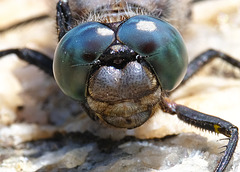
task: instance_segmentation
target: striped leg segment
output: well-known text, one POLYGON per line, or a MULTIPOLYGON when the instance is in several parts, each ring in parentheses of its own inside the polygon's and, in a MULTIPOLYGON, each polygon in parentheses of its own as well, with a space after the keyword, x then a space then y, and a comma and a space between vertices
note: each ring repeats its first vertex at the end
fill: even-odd
POLYGON ((172 114, 177 114, 178 118, 183 121, 194 126, 217 133, 223 134, 229 138, 229 141, 224 152, 224 154, 215 170, 215 171, 220 172, 224 171, 227 166, 229 163, 232 157, 238 142, 238 128, 229 122, 217 117, 202 113, 182 105, 177 104, 173 102, 166 98, 163 98, 163 103, 162 107, 164 111, 169 113, 172 114))

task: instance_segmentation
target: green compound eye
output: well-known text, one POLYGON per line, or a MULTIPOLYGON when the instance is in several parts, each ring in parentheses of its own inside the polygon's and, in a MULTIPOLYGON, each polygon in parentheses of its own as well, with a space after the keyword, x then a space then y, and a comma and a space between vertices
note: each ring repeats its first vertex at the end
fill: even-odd
POLYGON ((90 66, 89 64, 95 61, 108 47, 115 39, 114 33, 111 29, 106 26, 96 22, 89 22, 80 25, 67 32, 65 36, 59 42, 55 52, 53 66, 54 76, 58 85, 64 93, 74 99, 81 101, 85 101, 85 92, 86 82, 90 66))
POLYGON ((148 56, 144 59, 149 62, 152 67, 160 82, 163 89, 168 90, 172 90, 177 87, 182 80, 186 72, 188 62, 188 58, 186 48, 182 38, 180 34, 173 26, 166 22, 158 19, 147 16, 134 16, 122 24, 119 29, 117 33, 117 37, 121 42, 125 44, 130 48, 142 56, 148 56))

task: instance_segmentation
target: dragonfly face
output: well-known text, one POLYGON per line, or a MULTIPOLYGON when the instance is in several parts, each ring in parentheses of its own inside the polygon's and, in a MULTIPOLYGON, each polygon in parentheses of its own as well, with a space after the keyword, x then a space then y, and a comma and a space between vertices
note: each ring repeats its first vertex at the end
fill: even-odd
MULTIPOLYGON (((228 143, 221 159, 216 167, 215 171, 224 171, 230 162, 238 142, 238 128, 229 122, 217 117, 194 110, 170 100, 165 92, 173 90, 180 82, 186 70, 187 57, 182 38, 176 29, 165 21, 173 21, 169 16, 177 11, 173 8, 166 8, 167 4, 173 5, 177 4, 177 9, 184 12, 177 2, 184 2, 179 0, 139 1, 108 1, 101 0, 95 1, 76 1, 74 5, 66 0, 59 0, 57 4, 57 20, 59 43, 55 53, 54 66, 54 75, 61 89, 69 96, 81 102, 86 113, 93 119, 99 119, 115 127, 132 128, 140 126, 151 117, 158 107, 164 112, 176 116, 182 121, 201 129, 228 136, 228 143)), ((173 161, 169 161, 168 154, 172 160, 172 151, 166 151, 166 155, 157 147, 163 144, 154 144, 162 140, 151 140, 137 149, 134 144, 135 138, 120 141, 117 150, 115 144, 109 149, 113 142, 108 139, 100 140, 105 148, 99 148, 99 138, 88 134, 82 137, 74 136, 74 144, 69 143, 69 139, 65 134, 65 129, 69 133, 68 121, 66 126, 61 125, 58 129, 50 132, 64 132, 62 141, 75 150, 75 146, 80 144, 86 147, 86 143, 96 142, 98 146, 93 146, 98 150, 87 155, 87 167, 94 168, 99 165, 95 160, 103 162, 104 165, 114 163, 114 170, 116 162, 112 153, 102 156, 102 150, 116 151, 120 158, 120 164, 122 169, 123 160, 130 159, 132 163, 124 162, 124 169, 129 166, 143 170, 145 165, 148 169, 153 167, 158 169, 165 164, 173 164, 174 168, 179 168, 175 160, 181 165, 184 157, 192 161, 192 152, 189 159, 189 149, 186 154, 182 152, 182 148, 197 148, 197 154, 209 150, 209 144, 200 141, 194 137, 190 139, 184 139, 184 147, 181 141, 167 141, 167 144, 180 144, 179 149, 173 161), (133 146, 127 155, 124 147, 123 153, 119 154, 123 142, 133 146), (195 140, 206 146, 206 149, 196 144, 190 144, 189 140, 195 140), (142 150, 147 147, 154 148, 147 154, 142 155, 142 150), (167 158, 166 163, 157 157, 163 156, 167 158), (140 153, 141 158, 133 158, 140 153), (160 151, 158 156, 156 152, 156 148, 160 151), (89 165, 89 161, 93 162, 93 166, 89 165), (152 154, 157 160, 151 159, 152 154), (150 167, 149 162, 155 165, 150 167), (75 138, 79 140, 77 143, 75 138)), ((36 66, 53 77, 52 68, 52 59, 38 51, 27 48, 15 48, 0 51, 0 57, 5 57, 9 54, 15 54, 21 59, 36 66)), ((215 58, 219 58, 240 69, 240 62, 226 54, 215 50, 209 50, 197 56, 189 65, 182 83, 185 83, 205 65, 215 58)), ((165 136, 164 125, 174 130, 175 125, 170 124, 167 120, 153 118, 150 131, 147 124, 138 129, 148 134, 142 137, 158 137, 165 136), (156 124, 159 129, 160 136, 155 131, 156 124)), ((99 132, 105 137, 109 137, 106 132, 99 131, 83 119, 83 124, 93 128, 92 132, 99 132)), ((71 162, 71 168, 86 169, 86 164, 80 165, 78 160, 76 166, 71 162)), ((7 143, 9 138, 15 139, 15 132, 13 137, 9 135, 0 140, 7 143)), ((48 140, 43 141, 48 153, 50 147, 45 145, 48 140)), ((42 140, 42 131, 37 134, 29 134, 34 136, 39 134, 42 140)), ((82 133, 82 124, 76 123, 77 127, 80 127, 82 133)), ((211 158, 212 164, 218 161, 211 158)), ((178 17, 174 20, 182 22, 178 17)), ((63 158, 66 153, 64 146, 63 158)), ((54 164, 59 167, 54 158, 54 164)), ((34 143, 34 150, 38 149, 34 143)), ((141 136, 135 132, 136 137, 141 136)), ((196 92, 196 87, 191 90, 196 92)), ((77 155, 82 156, 82 151, 77 155)), ((72 124, 69 132, 72 132, 72 124)), ((39 152, 43 150, 41 145, 39 152)), ((34 163, 37 160, 34 155, 34 163)), ((209 155, 203 159, 209 159, 209 155)), ((48 163, 46 169, 50 169, 48 163)), ((44 155, 40 153, 41 159, 44 155)), ((60 143, 60 147, 65 144, 60 143)), ((213 149, 218 146, 213 145, 213 149)), ((46 136, 50 137, 54 134, 46 136)))
POLYGON ((123 128, 134 128, 140 126, 152 116, 157 108, 160 101, 163 90, 172 90, 181 82, 186 71, 188 61, 186 49, 181 36, 177 30, 170 24, 160 19, 145 15, 137 15, 138 10, 148 11, 142 7, 139 7, 135 4, 128 4, 121 2, 110 5, 106 8, 99 9, 99 16, 102 9, 104 17, 99 17, 100 22, 85 22, 80 24, 65 34, 65 35, 60 41, 56 50, 54 60, 54 73, 56 81, 64 93, 76 100, 84 102, 86 101, 90 109, 94 111, 96 116, 112 126, 123 128), (103 20, 115 22, 102 23, 103 20), (130 14, 125 10, 132 9, 130 14), (116 11, 120 12, 116 17, 116 11))

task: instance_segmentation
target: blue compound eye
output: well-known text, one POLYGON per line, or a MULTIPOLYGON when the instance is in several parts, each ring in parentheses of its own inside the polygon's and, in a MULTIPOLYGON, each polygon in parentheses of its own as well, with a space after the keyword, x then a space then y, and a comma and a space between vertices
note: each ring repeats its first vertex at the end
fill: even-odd
POLYGON ((111 29, 106 26, 96 22, 89 22, 80 25, 67 32, 65 36, 61 39, 57 47, 55 52, 53 66, 54 76, 59 86, 65 94, 75 99, 80 101, 84 101, 85 95, 86 77, 88 76, 89 68, 90 68, 89 64, 98 58, 108 47, 115 39, 114 33, 111 29))
POLYGON ((122 24, 119 28, 117 35, 118 40, 125 44, 130 48, 142 56, 148 56, 144 59, 149 62, 158 78, 161 85, 165 90, 173 90, 182 80, 186 72, 187 67, 188 59, 186 48, 182 38, 180 34, 173 26, 166 22, 158 19, 147 16, 134 16, 122 24))

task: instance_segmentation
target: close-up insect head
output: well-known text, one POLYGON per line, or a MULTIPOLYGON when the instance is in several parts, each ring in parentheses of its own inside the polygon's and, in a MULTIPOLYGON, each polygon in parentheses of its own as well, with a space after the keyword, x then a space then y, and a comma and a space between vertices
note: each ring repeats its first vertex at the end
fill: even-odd
POLYGON ((239 171, 240 158, 238 140, 240 94, 240 0, 234 0, 110 0, 57 0, 51 1, 17 0, 1 0, 0 5, 0 145, 0 171, 104 171, 239 171))

